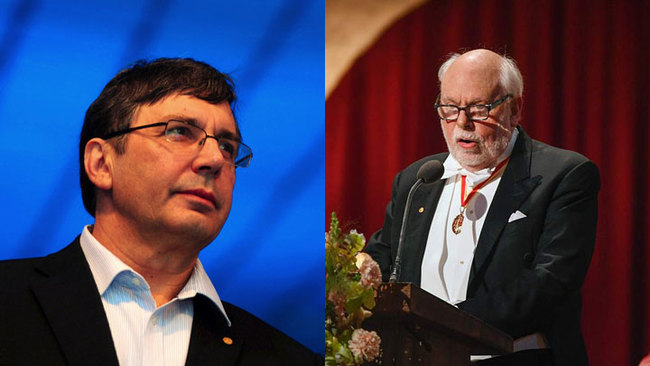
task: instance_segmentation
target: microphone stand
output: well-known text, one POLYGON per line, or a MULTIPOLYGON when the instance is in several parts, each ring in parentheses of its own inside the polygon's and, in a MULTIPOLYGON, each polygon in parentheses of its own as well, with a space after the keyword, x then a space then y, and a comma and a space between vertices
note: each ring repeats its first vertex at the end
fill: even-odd
POLYGON ((409 212, 413 194, 415 191, 424 181, 422 178, 418 178, 409 191, 406 202, 400 232, 396 257, 391 274, 389 279, 389 283, 394 283, 398 281, 401 273, 402 257, 404 237, 405 230, 407 221, 408 213, 409 212))

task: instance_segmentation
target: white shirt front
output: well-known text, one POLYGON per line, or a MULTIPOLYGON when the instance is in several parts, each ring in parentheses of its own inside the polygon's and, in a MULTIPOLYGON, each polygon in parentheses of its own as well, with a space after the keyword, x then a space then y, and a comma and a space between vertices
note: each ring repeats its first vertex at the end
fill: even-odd
MULTIPOLYGON (((445 170, 441 179, 446 179, 430 228, 421 268, 421 287, 425 290, 451 304, 456 304, 465 300, 474 254, 486 216, 505 168, 501 169, 489 182, 482 187, 466 205, 461 232, 457 234, 452 232, 452 224, 454 220, 461 212, 461 175, 467 175, 467 190, 470 190, 493 172, 495 167, 489 168, 481 172, 482 178, 464 170, 456 160, 450 154, 443 164, 445 170)), ((497 164, 509 157, 514 146, 518 133, 515 128, 506 150, 497 160, 497 164)))
POLYGON ((146 280, 119 259, 97 241, 86 225, 80 239, 81 247, 88 263, 99 291, 108 321, 120 365, 185 365, 190 340, 193 317, 193 305, 192 298, 198 294, 202 294, 212 300, 221 311, 230 326, 230 322, 217 293, 198 259, 187 283, 175 298, 166 304, 157 308, 146 280))

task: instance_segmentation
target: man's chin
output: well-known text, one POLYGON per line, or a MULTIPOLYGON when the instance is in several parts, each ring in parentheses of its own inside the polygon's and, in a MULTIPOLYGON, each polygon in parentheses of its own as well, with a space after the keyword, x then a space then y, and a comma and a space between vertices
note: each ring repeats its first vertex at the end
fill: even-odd
POLYGON ((481 169, 481 166, 488 164, 488 158, 483 154, 463 151, 461 152, 455 152, 451 154, 457 162, 466 169, 477 170, 481 169))
POLYGON ((208 244, 214 240, 221 230, 223 226, 223 222, 219 225, 218 221, 226 221, 225 220, 206 215, 196 212, 192 212, 182 217, 176 217, 172 220, 168 221, 167 231, 173 232, 186 239, 190 237, 194 241, 208 244))

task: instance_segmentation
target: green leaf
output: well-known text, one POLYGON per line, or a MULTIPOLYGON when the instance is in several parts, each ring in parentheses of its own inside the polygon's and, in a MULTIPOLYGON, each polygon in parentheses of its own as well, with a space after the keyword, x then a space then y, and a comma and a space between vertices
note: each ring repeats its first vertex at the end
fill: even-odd
POLYGON ((376 303, 375 296, 375 292, 371 290, 369 290, 364 293, 363 300, 363 306, 368 309, 372 309, 375 307, 376 303))

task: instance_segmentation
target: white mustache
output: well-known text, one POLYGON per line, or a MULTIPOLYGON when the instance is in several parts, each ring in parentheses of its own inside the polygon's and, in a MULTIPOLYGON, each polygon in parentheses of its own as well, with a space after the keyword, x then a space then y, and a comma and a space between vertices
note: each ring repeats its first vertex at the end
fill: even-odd
MULTIPOLYGON (((461 139, 464 140, 469 140, 474 141, 480 143, 484 143, 485 139, 481 136, 472 132, 460 129, 454 129, 453 137, 453 141, 457 141, 461 139)), ((512 132, 500 124, 496 124, 497 127, 507 134, 507 136, 511 136, 512 132)))
POLYGON ((484 141, 483 137, 474 133, 457 129, 455 129, 453 135, 453 141, 464 140, 477 141, 475 142, 483 143, 484 141))

